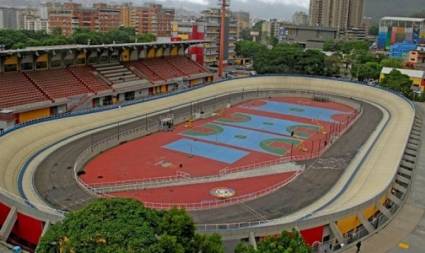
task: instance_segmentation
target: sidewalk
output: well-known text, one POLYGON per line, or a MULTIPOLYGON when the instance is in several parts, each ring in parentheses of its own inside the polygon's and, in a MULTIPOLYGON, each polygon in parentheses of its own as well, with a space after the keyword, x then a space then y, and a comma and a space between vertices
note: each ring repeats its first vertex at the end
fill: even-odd
MULTIPOLYGON (((421 147, 418 154, 416 173, 411 191, 407 201, 395 218, 384 229, 362 243, 361 253, 421 253, 425 252, 425 116, 425 103, 417 103, 418 114, 422 114, 423 123, 422 128, 422 140, 421 147), (400 244, 401 243, 408 247, 402 248, 400 244)), ((355 253, 357 249, 351 248, 344 252, 351 253, 355 253)))

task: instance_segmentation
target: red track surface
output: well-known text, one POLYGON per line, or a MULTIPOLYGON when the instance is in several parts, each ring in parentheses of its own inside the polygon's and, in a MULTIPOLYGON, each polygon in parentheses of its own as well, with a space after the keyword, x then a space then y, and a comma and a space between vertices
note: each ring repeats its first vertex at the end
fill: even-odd
MULTIPOLYGON (((150 135, 140 139, 126 143, 103 153, 87 164, 85 173, 80 179, 89 185, 118 183, 124 181, 142 181, 148 179, 175 176, 179 171, 187 173, 192 177, 216 175, 225 167, 229 170, 262 162, 276 160, 279 156, 247 150, 250 154, 231 165, 214 160, 195 156, 192 157, 186 154, 169 150, 162 147, 183 137, 179 134, 186 130, 185 124, 181 124, 171 132, 162 132, 150 135)), ((235 180, 212 183, 187 185, 175 187, 167 187, 138 191, 113 193, 114 196, 135 198, 145 202, 166 203, 194 203, 217 200, 210 192, 214 187, 228 187, 236 190, 236 197, 260 191, 280 182, 287 180, 293 173, 282 174, 235 180)), ((288 98, 272 98, 271 100, 337 110, 342 114, 334 115, 334 119, 343 123, 339 128, 328 122, 299 117, 249 109, 237 106, 218 112, 219 116, 194 122, 192 127, 197 128, 220 117, 229 117, 235 113, 245 113, 282 119, 322 126, 321 130, 314 133, 298 147, 290 147, 293 156, 297 156, 307 160, 312 157, 314 152, 318 152, 328 145, 330 132, 343 131, 348 117, 345 113, 355 114, 355 110, 348 106, 332 102, 319 102, 304 98, 288 98)), ((239 105, 253 105, 261 104, 263 100, 252 100, 239 105)))
POLYGON ((218 200, 218 198, 210 194, 210 191, 215 188, 222 187, 234 189, 236 193, 233 197, 240 197, 248 194, 257 192, 279 183, 285 181, 294 176, 295 172, 288 172, 279 174, 249 178, 202 184, 168 187, 138 191, 113 193, 114 196, 133 198, 143 202, 184 204, 189 203, 199 203, 203 201, 211 201, 218 200))
MULTIPOLYGON (((86 174, 80 177, 86 184, 107 184, 121 181, 136 180, 140 181, 145 179, 172 176, 176 175, 177 171, 181 171, 189 173, 192 177, 214 175, 224 168, 238 167, 260 162, 274 160, 279 157, 264 153, 245 150, 250 152, 250 154, 230 166, 227 164, 217 161, 200 157, 191 157, 186 154, 169 150, 161 147, 181 138, 182 137, 178 134, 188 129, 181 123, 173 132, 161 132, 133 141, 127 143, 107 151, 90 161, 86 167, 86 174)), ((220 116, 194 122, 193 128, 199 127, 220 117, 225 117, 236 112, 240 112, 296 121, 301 123, 318 124, 323 127, 322 131, 313 135, 301 145, 309 152, 302 151, 301 148, 295 148, 291 151, 293 156, 305 156, 306 159, 310 158, 311 152, 316 151, 324 146, 324 140, 331 131, 331 125, 327 122, 316 121, 304 118, 261 111, 255 111, 237 106, 235 106, 220 113, 220 116)), ((271 100, 301 104, 306 104, 330 108, 344 112, 350 111, 354 112, 354 110, 348 106, 331 102, 322 103, 303 98, 274 98, 271 100)), ((244 105, 261 102, 259 100, 244 102, 240 105, 244 105)), ((346 116, 338 116, 342 118, 346 116)))

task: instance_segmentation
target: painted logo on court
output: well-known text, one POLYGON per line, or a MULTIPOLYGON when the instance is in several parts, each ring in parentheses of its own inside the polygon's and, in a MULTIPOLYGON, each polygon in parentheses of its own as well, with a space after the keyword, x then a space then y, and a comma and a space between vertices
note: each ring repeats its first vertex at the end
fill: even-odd
POLYGON ((226 187, 216 187, 218 188, 213 188, 210 192, 211 195, 218 198, 223 199, 231 198, 231 197, 235 196, 236 192, 234 189, 226 187))

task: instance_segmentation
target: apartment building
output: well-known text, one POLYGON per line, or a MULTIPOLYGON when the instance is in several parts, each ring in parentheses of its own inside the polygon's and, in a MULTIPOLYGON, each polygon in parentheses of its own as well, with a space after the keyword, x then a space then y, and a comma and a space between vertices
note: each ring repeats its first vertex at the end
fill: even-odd
MULTIPOLYGON (((217 65, 218 61, 220 44, 221 13, 220 9, 216 8, 211 8, 201 12, 201 17, 199 21, 201 24, 205 26, 205 39, 212 42, 205 44, 205 63, 208 65, 217 65)), ((237 21, 234 15, 229 11, 226 15, 224 30, 225 30, 224 44, 224 58, 226 63, 232 63, 236 56, 235 49, 235 43, 237 39, 237 21)))

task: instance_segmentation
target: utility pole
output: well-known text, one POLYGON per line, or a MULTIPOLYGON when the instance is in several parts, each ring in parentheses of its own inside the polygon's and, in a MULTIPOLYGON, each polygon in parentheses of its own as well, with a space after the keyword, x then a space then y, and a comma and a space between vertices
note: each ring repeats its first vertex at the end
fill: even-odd
POLYGON ((221 12, 220 33, 220 40, 219 55, 218 72, 218 76, 222 78, 224 74, 224 56, 225 44, 224 46, 225 40, 225 22, 227 10, 227 8, 230 4, 230 0, 219 0, 220 8, 221 12))

